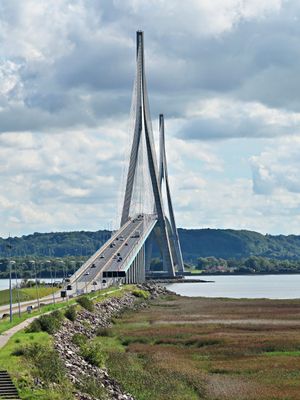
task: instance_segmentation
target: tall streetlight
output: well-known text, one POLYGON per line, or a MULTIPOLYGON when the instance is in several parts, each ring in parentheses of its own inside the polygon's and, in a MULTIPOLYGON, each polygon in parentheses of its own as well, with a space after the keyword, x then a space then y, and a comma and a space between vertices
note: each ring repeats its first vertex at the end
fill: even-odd
POLYGON ((12 322, 13 316, 12 306, 13 302, 12 289, 12 265, 16 263, 15 262, 14 260, 9 260, 9 284, 10 302, 10 322, 12 322))
MULTIPOLYGON (((63 260, 59 260, 58 263, 60 263, 62 265, 63 271, 63 286, 67 293, 66 286, 66 278, 65 263, 63 260)), ((66 296, 66 299, 68 303, 68 296, 66 296)))
POLYGON ((16 287, 17 296, 18 306, 18 313, 19 317, 21 317, 21 313, 20 296, 18 284, 17 266, 16 262, 15 264, 15 271, 16 287))
POLYGON ((53 277, 52 268, 51 262, 50 260, 46 260, 45 263, 48 264, 50 270, 50 274, 51 280, 52 290, 53 304, 55 304, 55 300, 54 287, 53 277))
POLYGON ((30 262, 33 266, 34 267, 35 281, 36 290, 37 302, 39 311, 40 311, 40 307, 39 294, 38 286, 37 275, 36 264, 35 260, 31 260, 30 262))
POLYGON ((71 261, 71 264, 73 264, 73 273, 75 278, 76 292, 76 296, 78 293, 78 283, 76 271, 76 263, 75 261, 71 261))

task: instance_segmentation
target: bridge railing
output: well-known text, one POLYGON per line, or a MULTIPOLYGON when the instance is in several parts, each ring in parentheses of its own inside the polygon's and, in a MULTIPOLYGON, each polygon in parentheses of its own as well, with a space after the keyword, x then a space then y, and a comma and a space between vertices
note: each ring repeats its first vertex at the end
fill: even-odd
POLYGON ((135 244, 131 250, 125 257, 122 264, 118 269, 118 271, 123 270, 127 270, 131 263, 130 261, 136 253, 137 251, 137 247, 141 247, 141 243, 144 243, 145 239, 149 236, 149 234, 152 230, 158 218, 154 215, 144 215, 144 224, 147 220, 147 225, 149 221, 149 225, 146 229, 144 227, 143 232, 143 233, 139 239, 135 244), (123 267, 126 266, 125 268, 123 267))

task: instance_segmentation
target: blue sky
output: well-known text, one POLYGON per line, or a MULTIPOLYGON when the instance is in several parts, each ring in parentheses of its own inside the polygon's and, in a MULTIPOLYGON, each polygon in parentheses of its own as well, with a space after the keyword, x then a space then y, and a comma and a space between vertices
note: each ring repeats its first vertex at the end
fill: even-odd
POLYGON ((0 236, 62 230, 92 230, 117 226, 124 158, 130 141, 129 116, 135 69, 135 30, 142 29, 145 33, 146 69, 154 132, 157 138, 158 114, 164 112, 166 120, 166 141, 171 187, 178 226, 249 229, 267 233, 300 234, 300 157, 300 46, 300 4, 295 0, 196 0, 178 1, 106 0, 12 0, 0 2, 0 180, 2 189, 0 195, 0 236))

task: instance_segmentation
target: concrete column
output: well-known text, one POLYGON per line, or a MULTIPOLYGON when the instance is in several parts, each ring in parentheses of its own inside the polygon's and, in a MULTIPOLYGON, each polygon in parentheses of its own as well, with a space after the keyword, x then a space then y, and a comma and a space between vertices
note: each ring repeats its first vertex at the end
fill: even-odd
POLYGON ((139 252, 136 257, 136 283, 140 282, 139 281, 139 252))
POLYGON ((137 264, 135 259, 133 269, 133 283, 136 283, 136 274, 137 264))
POLYGON ((142 248, 142 261, 141 278, 142 282, 146 281, 145 280, 146 269, 146 265, 145 244, 144 244, 142 248))

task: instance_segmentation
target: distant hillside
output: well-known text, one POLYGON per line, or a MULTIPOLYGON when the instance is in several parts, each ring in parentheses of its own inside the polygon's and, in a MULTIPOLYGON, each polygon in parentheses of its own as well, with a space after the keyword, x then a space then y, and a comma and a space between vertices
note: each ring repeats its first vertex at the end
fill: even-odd
MULTIPOLYGON (((225 259, 236 258, 245 258, 253 255, 271 258, 296 260, 300 258, 300 236, 294 235, 280 236, 264 235, 250 231, 243 230, 219 229, 179 229, 179 234, 182 246, 183 256, 186 261, 197 259, 199 257, 205 257, 212 256, 225 259)), ((66 256, 85 256, 91 254, 99 248, 110 236, 110 231, 106 231, 89 232, 85 231, 75 232, 37 233, 17 238, 4 239, 0 239, 0 257, 4 257, 8 255, 17 256, 33 255, 40 256, 65 257, 66 256), (11 245, 11 249, 6 246, 9 242, 11 245)))
POLYGON ((271 235, 263 235, 259 233, 245 230, 219 229, 179 229, 179 234, 181 241, 185 259, 192 259, 200 257, 204 257, 213 256, 226 259, 233 258, 245 258, 253 255, 271 258, 282 259, 288 259, 295 260, 300 258, 300 236, 294 235, 290 235, 286 236, 282 235, 275 236, 271 235))

